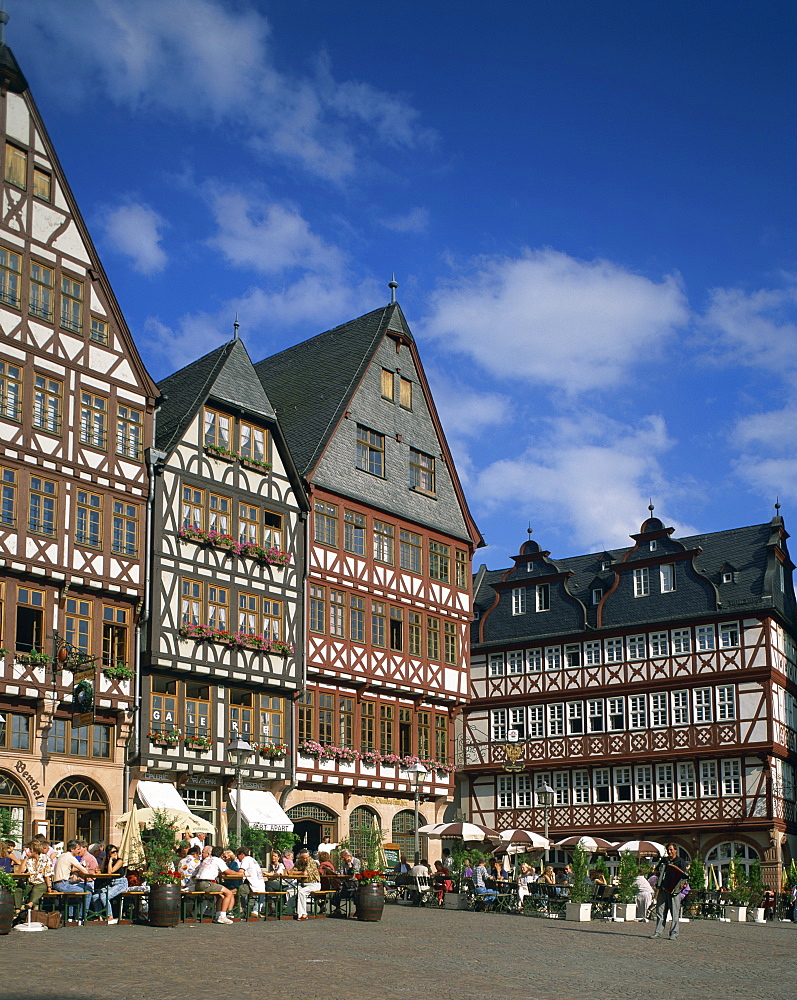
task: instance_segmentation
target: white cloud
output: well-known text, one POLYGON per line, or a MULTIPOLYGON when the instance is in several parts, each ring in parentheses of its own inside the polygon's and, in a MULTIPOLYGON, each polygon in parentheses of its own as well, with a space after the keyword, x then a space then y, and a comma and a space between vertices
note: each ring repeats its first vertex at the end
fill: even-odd
POLYGON ((705 327, 712 359, 720 364, 745 366, 758 369, 797 385, 797 286, 793 285, 777 289, 763 289, 750 293, 732 288, 713 290, 705 317, 705 327))
POLYGON ((427 231, 429 224, 429 211, 425 208, 417 207, 404 214, 385 218, 381 220, 384 227, 398 233, 422 233, 427 231))
POLYGON ((150 275, 162 271, 167 264, 167 257, 161 245, 161 230, 166 224, 162 217, 152 209, 144 205, 131 203, 108 211, 102 220, 105 237, 115 250, 129 258, 134 269, 140 273, 150 275))
POLYGON ((438 288, 431 297, 431 312, 424 325, 429 335, 445 340, 450 348, 471 355, 490 373, 500 377, 543 383, 570 394, 611 387, 626 378, 632 365, 654 358, 690 316, 679 280, 670 276, 657 283, 604 260, 582 261, 548 248, 537 251, 527 250, 518 258, 486 258, 478 260, 468 273, 438 288))
POLYGON ((239 127, 243 139, 264 153, 286 156, 324 178, 339 180, 354 171, 358 158, 377 144, 408 149, 430 144, 430 132, 419 127, 417 111, 401 97, 356 81, 336 81, 326 59, 318 58, 310 73, 289 75, 277 67, 268 19, 252 4, 230 4, 216 0, 73 0, 40 0, 27 16, 32 22, 29 43, 53 53, 53 80, 67 80, 65 98, 73 102, 98 87, 119 105, 177 113, 193 120, 239 127), (75 80, 74 65, 82 67, 82 83, 75 80))
MULTIPOLYGON (((593 412, 548 420, 535 433, 532 445, 519 457, 492 462, 480 471, 471 486, 471 499, 487 512, 500 510, 511 496, 514 516, 521 524, 528 520, 534 526, 542 517, 565 526, 568 552, 594 551, 628 544, 629 532, 636 529, 646 517, 651 495, 658 511, 674 510, 675 502, 685 494, 684 486, 675 482, 664 472, 663 459, 672 446, 663 417, 651 414, 630 428, 599 414, 593 412)), ((694 529, 684 524, 676 525, 676 534, 690 534, 694 529)))
POLYGON ((243 193, 233 191, 217 192, 212 197, 212 208, 219 231, 208 243, 220 250, 231 264, 241 267, 247 267, 265 274, 275 274, 296 268, 338 277, 342 276, 345 260, 341 250, 324 242, 310 227, 297 208, 289 204, 262 202, 247 198, 243 193))

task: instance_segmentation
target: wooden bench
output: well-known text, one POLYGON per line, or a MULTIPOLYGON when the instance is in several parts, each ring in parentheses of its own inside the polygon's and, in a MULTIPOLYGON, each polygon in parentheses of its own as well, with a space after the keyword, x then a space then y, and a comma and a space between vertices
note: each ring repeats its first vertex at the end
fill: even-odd
POLYGON ((77 926, 80 920, 85 920, 85 915, 77 920, 68 920, 69 905, 85 907, 84 914, 88 911, 88 901, 86 898, 90 899, 90 893, 81 894, 77 893, 67 893, 51 889, 46 891, 41 898, 42 909, 45 909, 44 902, 46 900, 52 901, 55 905, 55 909, 59 910, 62 914, 64 926, 77 926))
POLYGON ((329 889, 314 891, 309 894, 310 910, 309 916, 314 917, 326 917, 326 909, 327 905, 336 890, 329 889))

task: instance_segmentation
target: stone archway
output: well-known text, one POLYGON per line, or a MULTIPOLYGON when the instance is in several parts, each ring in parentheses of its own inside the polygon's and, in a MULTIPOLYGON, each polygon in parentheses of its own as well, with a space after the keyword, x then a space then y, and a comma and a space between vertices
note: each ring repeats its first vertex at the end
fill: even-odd
POLYGON ((48 797, 46 809, 46 818, 48 822, 51 842, 61 842, 65 843, 71 839, 84 840, 89 844, 98 841, 107 839, 108 829, 108 809, 104 795, 95 783, 86 778, 78 776, 72 776, 63 779, 56 784, 48 797))
POLYGON ((30 832, 30 811, 28 798, 22 786, 14 776, 4 771, 0 771, 0 809, 8 810, 12 825, 12 829, 3 832, 3 839, 14 840, 16 845, 20 846, 30 832))

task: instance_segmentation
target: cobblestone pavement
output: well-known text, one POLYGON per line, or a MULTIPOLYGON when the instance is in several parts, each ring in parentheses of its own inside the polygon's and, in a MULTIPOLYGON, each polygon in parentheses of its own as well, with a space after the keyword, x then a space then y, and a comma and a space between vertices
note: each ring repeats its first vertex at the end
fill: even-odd
POLYGON ((244 997, 311 1000, 585 1000, 795 1000, 797 925, 786 923, 762 925, 701 921, 684 924, 679 940, 649 940, 652 924, 574 923, 517 916, 424 909, 388 905, 380 924, 326 919, 243 924, 231 926, 185 924, 168 930, 137 926, 96 926, 0 937, 0 1000, 212 1000, 244 997))

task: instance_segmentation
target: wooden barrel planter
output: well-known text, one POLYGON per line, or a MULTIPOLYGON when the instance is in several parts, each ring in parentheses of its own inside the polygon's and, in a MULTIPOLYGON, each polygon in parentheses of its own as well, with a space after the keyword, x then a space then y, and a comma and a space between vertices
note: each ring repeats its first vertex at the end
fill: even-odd
POLYGON ((13 924, 14 908, 13 895, 9 892, 5 890, 0 890, 0 935, 5 935, 10 933, 13 924))
POLYGON ((380 885, 367 885, 358 887, 356 898, 356 916, 358 920, 374 922, 381 920, 384 907, 384 887, 380 885))
POLYGON ((161 927, 175 927, 180 921, 181 895, 181 885, 177 884, 151 886, 148 898, 148 914, 150 926, 161 927))

